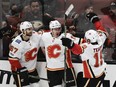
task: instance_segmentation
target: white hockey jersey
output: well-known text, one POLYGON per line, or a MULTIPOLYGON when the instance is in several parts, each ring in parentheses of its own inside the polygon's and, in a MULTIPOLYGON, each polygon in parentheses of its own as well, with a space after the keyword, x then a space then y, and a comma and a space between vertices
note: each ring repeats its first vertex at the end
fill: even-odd
POLYGON ((82 50, 82 48, 84 48, 83 52, 79 53, 80 48, 76 46, 79 46, 77 45, 76 45, 71 49, 74 54, 80 54, 82 60, 83 66, 83 75, 85 78, 89 78, 98 77, 103 73, 106 67, 106 63, 105 63, 103 58, 102 57, 102 53, 103 45, 106 39, 107 38, 105 33, 101 32, 99 36, 99 42, 98 43, 100 44, 93 45, 90 43, 91 44, 85 43, 84 43, 80 45, 82 50))
POLYGON ((22 35, 19 35, 15 38, 11 44, 10 49, 9 56, 12 58, 18 58, 20 63, 21 63, 22 67, 26 67, 28 70, 32 70, 35 69, 37 61, 37 55, 40 43, 41 34, 40 36, 37 32, 33 31, 33 33, 30 39, 31 40, 25 41, 23 40, 21 36, 22 35))
MULTIPOLYGON (((47 64, 47 68, 50 70, 57 70, 64 69, 64 64, 65 54, 66 52, 66 62, 68 67, 74 67, 72 65, 70 52, 68 49, 65 53, 65 48, 62 44, 62 41, 60 39, 65 36, 64 33, 59 36, 58 38, 54 38, 51 34, 51 32, 47 32, 49 33, 43 33, 42 37, 41 46, 44 47, 45 47, 45 51, 47 64)), ((79 38, 74 37, 70 34, 68 33, 67 32, 66 37, 71 39, 77 43, 79 42, 79 38)))

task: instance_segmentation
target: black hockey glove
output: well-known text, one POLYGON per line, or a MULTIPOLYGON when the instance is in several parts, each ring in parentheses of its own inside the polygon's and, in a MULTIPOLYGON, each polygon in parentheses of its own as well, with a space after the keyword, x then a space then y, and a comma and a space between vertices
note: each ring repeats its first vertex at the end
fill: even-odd
POLYGON ((91 22, 94 23, 100 20, 98 16, 94 13, 90 13, 86 14, 87 19, 91 22))
POLYGON ((24 86, 25 86, 29 85, 29 82, 28 71, 26 67, 21 67, 23 68, 17 69, 17 71, 12 71, 13 75, 14 78, 16 83, 17 87, 20 87, 21 84, 21 87, 24 86))
POLYGON ((69 48, 69 49, 73 48, 74 44, 74 42, 68 38, 61 38, 63 46, 65 46, 69 48))

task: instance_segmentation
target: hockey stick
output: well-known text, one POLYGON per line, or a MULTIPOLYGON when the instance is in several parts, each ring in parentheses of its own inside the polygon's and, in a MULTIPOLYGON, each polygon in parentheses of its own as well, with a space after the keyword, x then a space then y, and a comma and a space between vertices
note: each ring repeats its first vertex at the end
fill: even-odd
POLYGON ((49 82, 51 81, 45 78, 42 78, 38 76, 35 76, 29 75, 29 77, 33 77, 32 78, 44 80, 49 82))
MULTIPOLYGON (((50 82, 49 79, 36 76, 29 75, 29 77, 31 77, 37 79, 44 80, 50 82)), ((13 74, 12 73, 11 71, 4 70, 0 70, 2 72, 13 74)))
POLYGON ((17 76, 18 79, 19 87, 21 87, 21 83, 20 76, 21 75, 17 74, 18 78, 17 76))
MULTIPOLYGON (((74 6, 72 3, 68 8, 65 13, 65 16, 68 16, 72 10, 73 10, 74 6)), ((66 18, 65 17, 65 19, 66 19, 66 18)))
MULTIPOLYGON (((71 4, 66 11, 65 14, 64 27, 64 33, 66 38, 66 30, 67 32, 66 21, 68 16, 72 10, 73 10, 74 6, 75 5, 71 4)), ((64 65, 64 87, 66 87, 66 82, 67 84, 66 79, 66 46, 65 48, 65 52, 64 65)), ((65 1, 65 7, 66 5, 66 0, 65 1)))

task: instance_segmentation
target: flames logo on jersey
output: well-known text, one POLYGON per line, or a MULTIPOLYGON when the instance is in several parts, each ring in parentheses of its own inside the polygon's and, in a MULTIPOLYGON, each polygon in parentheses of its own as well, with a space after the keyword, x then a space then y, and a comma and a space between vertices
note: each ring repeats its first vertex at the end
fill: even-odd
POLYGON ((26 52, 25 55, 25 61, 34 60, 36 58, 37 54, 37 48, 33 48, 33 49, 26 52))
POLYGON ((55 58, 59 57, 59 56, 61 53, 61 47, 57 44, 55 45, 50 45, 47 49, 49 59, 50 58, 55 58))

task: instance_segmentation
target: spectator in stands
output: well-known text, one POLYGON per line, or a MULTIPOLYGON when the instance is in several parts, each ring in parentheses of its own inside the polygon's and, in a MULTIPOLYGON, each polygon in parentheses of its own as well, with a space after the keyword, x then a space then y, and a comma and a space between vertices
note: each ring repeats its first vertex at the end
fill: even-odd
MULTIPOLYGON (((116 2, 112 2, 110 7, 112 14, 112 20, 114 23, 116 27, 116 2)), ((114 36, 115 39, 113 49, 114 47, 114 54, 113 52, 112 57, 115 61, 116 59, 116 29, 115 31, 115 38, 114 36)))
POLYGON ((14 14, 17 14, 15 13, 20 14, 20 11, 19 13, 17 12, 12 14, 14 15, 8 15, 10 16, 6 15, 3 11, 2 17, 3 15, 2 19, 3 19, 0 31, 0 38, 3 39, 3 55, 4 57, 8 57, 9 47, 10 42, 12 41, 12 37, 15 33, 17 30, 17 25, 20 21, 20 18, 14 14))
POLYGON ((38 31, 43 25, 42 21, 42 17, 41 4, 39 0, 30 0, 29 7, 30 5, 30 10, 25 12, 23 15, 22 20, 23 21, 30 21, 33 25, 35 30, 38 31))
POLYGON ((57 18, 61 17, 60 18, 63 17, 64 17, 64 1, 62 0, 45 0, 44 6, 45 10, 45 13, 48 13, 54 17, 59 17, 57 18))
POLYGON ((9 44, 11 43, 12 39, 16 34, 14 33, 17 33, 18 29, 17 31, 18 27, 17 29, 17 24, 21 22, 21 16, 23 7, 22 9, 22 7, 15 4, 13 4, 12 6, 11 4, 10 13, 6 15, 3 16, 5 16, 5 20, 6 21, 3 23, 7 25, 1 28, 1 29, 3 36, 5 36, 3 39, 3 56, 6 57, 8 56, 9 48, 9 44))
MULTIPOLYGON (((100 10, 104 13, 104 14, 109 16, 113 22, 116 27, 116 1, 115 1, 111 3, 110 6, 105 7, 100 10)), ((112 55, 112 59, 116 60, 115 55, 116 57, 116 48, 115 50, 116 46, 115 43, 116 45, 116 36, 115 38, 116 34, 116 31, 115 28, 113 33, 115 34, 114 37, 111 38, 114 38, 115 41, 110 41, 109 37, 108 39, 107 37, 106 41, 104 45, 107 45, 105 47, 115 48, 114 49, 114 51, 112 55)))
POLYGON ((112 2, 110 6, 110 10, 112 13, 110 16, 116 27, 116 2, 112 2))
POLYGON ((16 10, 18 6, 14 3, 10 6, 10 9, 8 15, 15 15, 17 10, 16 10))
POLYGON ((86 14, 92 12, 93 12, 93 6, 89 5, 85 7, 85 11, 83 13, 79 14, 79 16, 74 20, 74 24, 76 29, 76 33, 84 33, 89 29, 94 29, 95 31, 95 28, 93 24, 86 18, 86 14))
POLYGON ((115 25, 116 25, 116 2, 112 2, 110 5, 110 6, 105 7, 100 10, 104 13, 104 14, 109 16, 111 18, 115 25))

